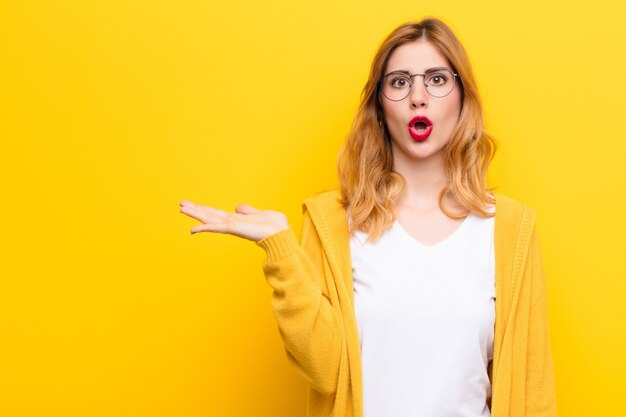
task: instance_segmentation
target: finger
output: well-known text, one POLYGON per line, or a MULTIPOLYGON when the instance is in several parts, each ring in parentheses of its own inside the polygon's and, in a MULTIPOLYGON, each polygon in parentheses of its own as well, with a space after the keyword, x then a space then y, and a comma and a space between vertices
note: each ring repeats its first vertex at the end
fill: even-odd
POLYGON ((206 211, 190 206, 185 206, 180 209, 180 212, 185 214, 191 217, 204 223, 214 222, 220 219, 213 216, 207 215, 206 211))
POLYGON ((237 213, 246 214, 251 214, 260 213, 261 211, 249 205, 245 204, 240 204, 236 206, 235 210, 237 213))
POLYGON ((183 200, 178 204, 182 207, 192 208, 205 211, 210 214, 222 218, 228 215, 229 212, 212 207, 194 203, 187 200, 183 200))
POLYGON ((230 232, 226 224, 222 222, 216 222, 212 223, 208 223, 200 225, 195 226, 190 229, 192 234, 200 232, 209 232, 226 233, 230 232))

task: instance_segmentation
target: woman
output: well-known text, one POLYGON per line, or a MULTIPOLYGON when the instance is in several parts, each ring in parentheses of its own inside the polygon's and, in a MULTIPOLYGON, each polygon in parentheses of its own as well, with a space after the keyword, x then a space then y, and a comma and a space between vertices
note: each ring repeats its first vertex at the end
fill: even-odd
POLYGON ((227 233, 254 241, 268 253, 263 267, 267 282, 274 288, 272 306, 289 359, 309 382, 308 416, 358 417, 445 416, 499 417, 556 416, 556 407, 552 360, 550 350, 545 281, 535 227, 535 211, 504 195, 492 194, 486 185, 486 173, 496 147, 492 138, 483 130, 482 109, 468 57, 455 35, 441 20, 430 18, 401 25, 386 38, 375 56, 354 124, 339 157, 340 189, 323 192, 306 200, 300 244, 284 214, 240 204, 234 214, 184 201, 180 211, 204 223, 191 231, 227 233))

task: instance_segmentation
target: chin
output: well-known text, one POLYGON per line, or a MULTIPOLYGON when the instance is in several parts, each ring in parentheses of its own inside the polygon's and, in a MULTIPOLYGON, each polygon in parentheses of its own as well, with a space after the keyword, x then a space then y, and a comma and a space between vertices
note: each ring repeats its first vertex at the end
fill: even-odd
POLYGON ((437 147, 437 146, 432 144, 427 144, 428 140, 420 143, 415 141, 414 144, 420 146, 419 150, 414 148, 409 150, 408 156, 413 159, 426 159, 431 157, 436 156, 442 153, 442 148, 437 147), (430 147, 429 145, 434 145, 430 147))
POLYGON ((442 151, 445 146, 441 146, 436 137, 430 136, 425 141, 415 141, 409 134, 401 139, 405 142, 400 143, 396 142, 392 145, 392 152, 400 152, 403 156, 405 158, 413 160, 422 160, 430 158, 442 152, 442 151))

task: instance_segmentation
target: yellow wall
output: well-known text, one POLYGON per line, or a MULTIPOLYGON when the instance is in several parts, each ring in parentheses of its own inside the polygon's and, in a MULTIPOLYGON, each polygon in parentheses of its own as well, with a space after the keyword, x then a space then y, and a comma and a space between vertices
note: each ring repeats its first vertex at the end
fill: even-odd
POLYGON ((285 212, 299 231, 302 198, 337 185, 335 162, 338 148, 349 128, 375 50, 387 33, 404 21, 430 15, 442 16, 456 30, 471 56, 484 99, 487 126, 501 144, 491 177, 498 190, 536 207, 548 281, 552 341, 560 416, 613 416, 623 409, 626 339, 626 279, 623 254, 626 231, 626 125, 623 41, 626 37, 625 2, 605 0, 592 2, 531 0, 510 4, 496 1, 372 2, 291 1, 220 3, 197 1, 15 1, 0 2, 0 172, 1 176, 0 337, 0 416, 304 416, 307 387, 285 357, 270 305, 271 290, 262 277, 263 251, 251 242, 224 235, 188 234, 195 221, 178 212, 183 199, 233 210, 238 202, 285 212))

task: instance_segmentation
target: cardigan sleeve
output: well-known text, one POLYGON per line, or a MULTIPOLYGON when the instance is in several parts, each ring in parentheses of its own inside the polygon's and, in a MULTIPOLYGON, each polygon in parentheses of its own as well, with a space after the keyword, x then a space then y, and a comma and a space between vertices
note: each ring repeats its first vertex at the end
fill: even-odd
POLYGON ((341 352, 340 314, 332 306, 329 299, 323 293, 322 279, 323 263, 323 255, 320 242, 309 213, 305 211, 303 220, 301 244, 298 244, 294 231, 291 227, 258 241, 257 245, 265 249, 267 256, 263 268, 266 280, 273 289, 272 300, 272 307, 288 359, 316 391, 328 395, 336 392, 341 352))
POLYGON ((525 417, 556 417, 557 413, 553 364, 550 345, 546 281, 542 261, 538 237, 535 229, 531 238, 531 246, 528 260, 533 279, 532 284, 527 353, 526 376, 526 396, 525 417))

